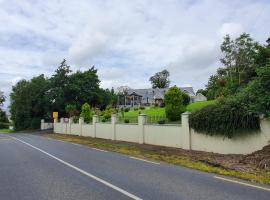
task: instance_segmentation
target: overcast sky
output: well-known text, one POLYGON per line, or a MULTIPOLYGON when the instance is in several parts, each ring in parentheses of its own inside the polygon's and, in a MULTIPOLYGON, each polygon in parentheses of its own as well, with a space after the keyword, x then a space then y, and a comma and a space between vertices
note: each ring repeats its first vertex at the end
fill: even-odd
POLYGON ((219 62, 220 52, 219 47, 225 34, 230 34, 235 37, 244 31, 250 33, 253 38, 262 43, 270 36, 270 0, 241 0, 237 1, 217 0, 100 0, 0 0, 0 89, 8 96, 12 85, 22 78, 29 79, 33 76, 43 73, 48 76, 52 74, 64 57, 74 70, 80 69, 82 70, 93 65, 97 67, 102 87, 106 88, 117 87, 121 85, 125 85, 135 88, 141 88, 150 87, 149 78, 152 74, 165 68, 170 71, 172 84, 180 86, 191 85, 196 89, 202 88, 207 82, 209 76, 214 73, 217 68, 221 66, 219 62))

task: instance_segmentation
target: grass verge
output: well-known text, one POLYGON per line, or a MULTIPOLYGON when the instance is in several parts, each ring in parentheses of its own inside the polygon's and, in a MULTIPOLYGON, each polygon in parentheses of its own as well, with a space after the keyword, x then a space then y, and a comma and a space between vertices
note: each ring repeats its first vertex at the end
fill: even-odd
POLYGON ((182 166, 203 171, 223 175, 230 176, 247 180, 266 184, 270 184, 270 171, 263 170, 259 170, 252 172, 245 172, 237 170, 232 170, 220 165, 221 166, 214 166, 206 162, 203 162, 189 156, 182 152, 192 152, 173 148, 160 147, 151 145, 144 145, 125 142, 114 141, 102 139, 87 137, 64 135, 49 133, 51 134, 42 134, 43 136, 59 140, 76 143, 105 150, 107 150, 124 154, 140 158, 149 159, 149 160, 165 162, 171 164, 182 166))
POLYGON ((15 132, 13 130, 7 129, 0 129, 0 133, 6 133, 15 132))

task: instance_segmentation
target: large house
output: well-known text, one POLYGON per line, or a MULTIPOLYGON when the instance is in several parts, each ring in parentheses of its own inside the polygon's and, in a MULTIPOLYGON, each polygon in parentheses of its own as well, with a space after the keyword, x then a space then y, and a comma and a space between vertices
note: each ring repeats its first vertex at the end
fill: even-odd
MULTIPOLYGON (((153 89, 154 88, 144 89, 134 89, 127 87, 119 87, 118 91, 125 94, 123 98, 118 100, 118 104, 120 107, 123 106, 130 106, 145 105, 162 104, 164 101, 164 95, 168 89, 168 88, 161 89, 157 88, 153 89)), ((200 93, 196 94, 195 93, 193 89, 193 87, 180 87, 180 90, 184 92, 190 96, 190 101, 192 102, 201 101, 205 101, 206 97, 200 93)))

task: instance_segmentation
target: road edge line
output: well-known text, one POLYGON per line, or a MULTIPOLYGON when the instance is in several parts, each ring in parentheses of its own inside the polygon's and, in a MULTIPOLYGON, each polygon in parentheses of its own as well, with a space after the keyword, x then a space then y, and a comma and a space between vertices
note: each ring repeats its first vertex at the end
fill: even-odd
POLYGON ((267 188, 251 184, 235 180, 222 177, 218 176, 214 176, 214 178, 225 181, 234 183, 246 186, 255 188, 267 191, 270 191, 270 188, 267 188))
POLYGON ((137 197, 137 196, 130 193, 121 188, 118 187, 96 176, 85 171, 57 157, 39 148, 32 145, 31 144, 24 141, 15 137, 11 136, 8 136, 27 145, 41 152, 54 159, 79 172, 101 183, 123 194, 135 200, 142 200, 142 198, 137 197))

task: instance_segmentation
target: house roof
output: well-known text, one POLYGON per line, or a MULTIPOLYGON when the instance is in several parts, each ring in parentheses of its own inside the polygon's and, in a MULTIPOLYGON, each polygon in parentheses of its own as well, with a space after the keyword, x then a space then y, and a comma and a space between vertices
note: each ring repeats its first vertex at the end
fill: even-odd
MULTIPOLYGON (((168 88, 158 88, 152 89, 154 88, 142 89, 135 89, 129 88, 128 87, 127 92, 130 95, 135 94, 141 96, 145 99, 164 99, 164 95, 168 88)), ((194 93, 193 87, 179 87, 181 90, 182 91, 186 93, 190 96, 196 96, 195 91, 194 93)))

